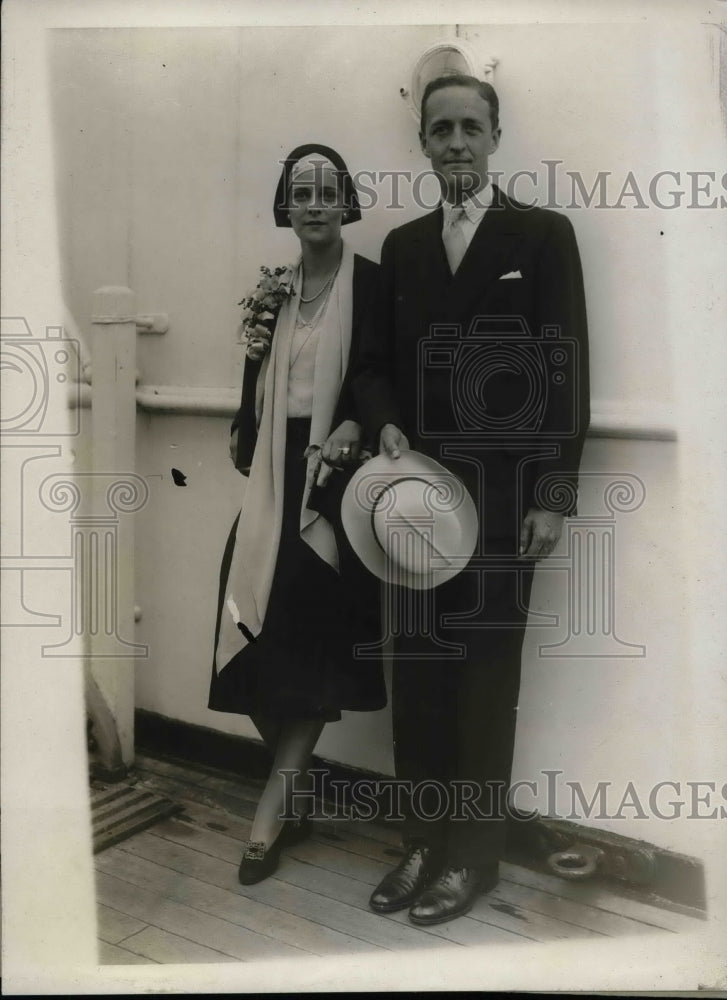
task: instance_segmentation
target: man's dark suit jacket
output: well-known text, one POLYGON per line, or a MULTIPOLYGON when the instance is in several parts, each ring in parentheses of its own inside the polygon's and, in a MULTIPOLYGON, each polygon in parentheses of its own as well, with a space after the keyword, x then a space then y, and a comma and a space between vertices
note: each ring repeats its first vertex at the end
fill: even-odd
POLYGON ((383 245, 378 296, 367 321, 352 382, 353 395, 363 423, 375 441, 383 424, 392 423, 405 432, 412 448, 430 455, 459 473, 480 503, 483 536, 516 538, 522 518, 530 506, 575 513, 578 465, 590 417, 587 326, 581 265, 573 228, 565 215, 516 203, 494 186, 493 201, 482 220, 455 275, 451 276, 442 241, 442 208, 390 232, 383 245), (481 475, 472 463, 450 460, 440 449, 454 442, 479 459, 484 470, 484 492, 480 489, 481 475), (563 488, 554 488, 536 494, 537 481, 554 475, 563 488))
MULTIPOLYGON (((355 254, 353 272, 353 316, 349 366, 334 413, 331 430, 335 430, 341 422, 347 419, 358 420, 350 386, 350 374, 360 346, 362 321, 376 287, 378 265, 363 256, 355 254)), ((238 438, 236 468, 244 475, 249 475, 257 437, 257 430, 255 408, 256 384, 262 362, 246 358, 244 367, 241 404, 232 422, 231 433, 238 429, 238 438)), ((335 526, 340 519, 340 502, 350 474, 336 472, 330 477, 326 486, 322 488, 314 487, 311 493, 308 506, 324 515, 335 526)))

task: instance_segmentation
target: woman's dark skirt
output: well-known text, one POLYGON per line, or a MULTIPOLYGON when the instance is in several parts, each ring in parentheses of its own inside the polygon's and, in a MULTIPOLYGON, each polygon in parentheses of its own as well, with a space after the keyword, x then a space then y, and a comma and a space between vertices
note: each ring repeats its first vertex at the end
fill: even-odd
MULTIPOLYGON (((380 639, 379 582, 364 569, 350 547, 337 517, 333 520, 341 567, 340 574, 327 565, 299 535, 299 520, 307 466, 304 453, 309 441, 310 420, 289 419, 287 423, 282 533, 271 593, 261 633, 217 674, 213 665, 209 704, 211 710, 280 719, 321 719, 329 722, 340 719, 342 710, 379 710, 387 703, 380 657, 369 659, 356 654, 354 646, 377 643, 380 639)), ((215 644, 218 638, 223 601, 234 547, 238 518, 232 527, 222 559, 215 644)))

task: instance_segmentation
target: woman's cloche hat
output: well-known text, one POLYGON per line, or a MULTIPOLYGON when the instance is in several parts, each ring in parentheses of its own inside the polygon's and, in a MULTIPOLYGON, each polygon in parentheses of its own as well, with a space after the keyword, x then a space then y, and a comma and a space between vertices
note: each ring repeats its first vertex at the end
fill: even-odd
POLYGON ((475 550, 478 534, 478 519, 475 504, 461 480, 432 458, 414 451, 404 451, 397 460, 382 454, 365 463, 355 472, 344 493, 341 512, 343 526, 352 547, 369 571, 384 581, 419 590, 433 588, 457 575, 467 564, 475 550))
POLYGON ((310 143, 298 147, 290 152, 283 162, 283 167, 276 189, 273 212, 276 226, 290 228, 291 224, 288 212, 288 195, 291 182, 294 178, 296 166, 302 160, 318 162, 322 166, 332 165, 339 179, 343 202, 348 207, 341 224, 349 224, 361 220, 361 210, 354 182, 342 157, 333 148, 317 143, 310 143))

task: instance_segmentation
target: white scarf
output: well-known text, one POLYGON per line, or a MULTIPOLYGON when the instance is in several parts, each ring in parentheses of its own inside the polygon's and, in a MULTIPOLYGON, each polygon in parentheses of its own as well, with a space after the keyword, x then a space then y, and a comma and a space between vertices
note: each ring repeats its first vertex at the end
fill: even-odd
MULTIPOLYGON (((293 287, 294 293, 283 305, 278 316, 270 350, 264 360, 258 379, 256 402, 259 423, 257 439, 249 478, 247 482, 225 594, 215 661, 217 673, 249 642, 236 623, 241 622, 254 638, 261 632, 271 591, 282 529, 288 382, 291 343, 297 317, 302 283, 302 268, 299 262, 293 287)), ((315 358, 313 401, 309 444, 322 445, 328 436, 349 358, 353 312, 353 253, 344 242, 340 267, 323 315, 315 358)), ((301 505, 300 526, 301 536, 322 559, 338 571, 338 555, 333 528, 322 515, 306 507, 311 487, 306 485, 301 505)))

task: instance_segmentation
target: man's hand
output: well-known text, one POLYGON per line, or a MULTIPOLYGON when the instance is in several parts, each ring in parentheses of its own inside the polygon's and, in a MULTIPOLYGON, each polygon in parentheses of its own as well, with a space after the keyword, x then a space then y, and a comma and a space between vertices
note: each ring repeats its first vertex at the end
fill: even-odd
POLYGON ((407 438, 399 428, 392 424, 386 424, 382 429, 380 435, 380 445, 379 449, 380 453, 384 453, 393 459, 399 458, 402 451, 409 450, 409 444, 407 438))
POLYGON ((559 541, 562 532, 563 518, 562 514, 534 508, 530 508, 524 519, 520 535, 519 556, 526 558, 542 559, 550 555, 559 541))
POLYGON ((231 435, 229 445, 230 458, 235 466, 237 462, 238 434, 238 428, 235 428, 231 435))
POLYGON ((345 420, 330 435, 320 450, 320 464, 317 470, 317 486, 324 486, 327 482, 334 469, 343 467, 348 464, 355 464, 359 458, 361 438, 361 427, 357 422, 350 420, 345 420))

